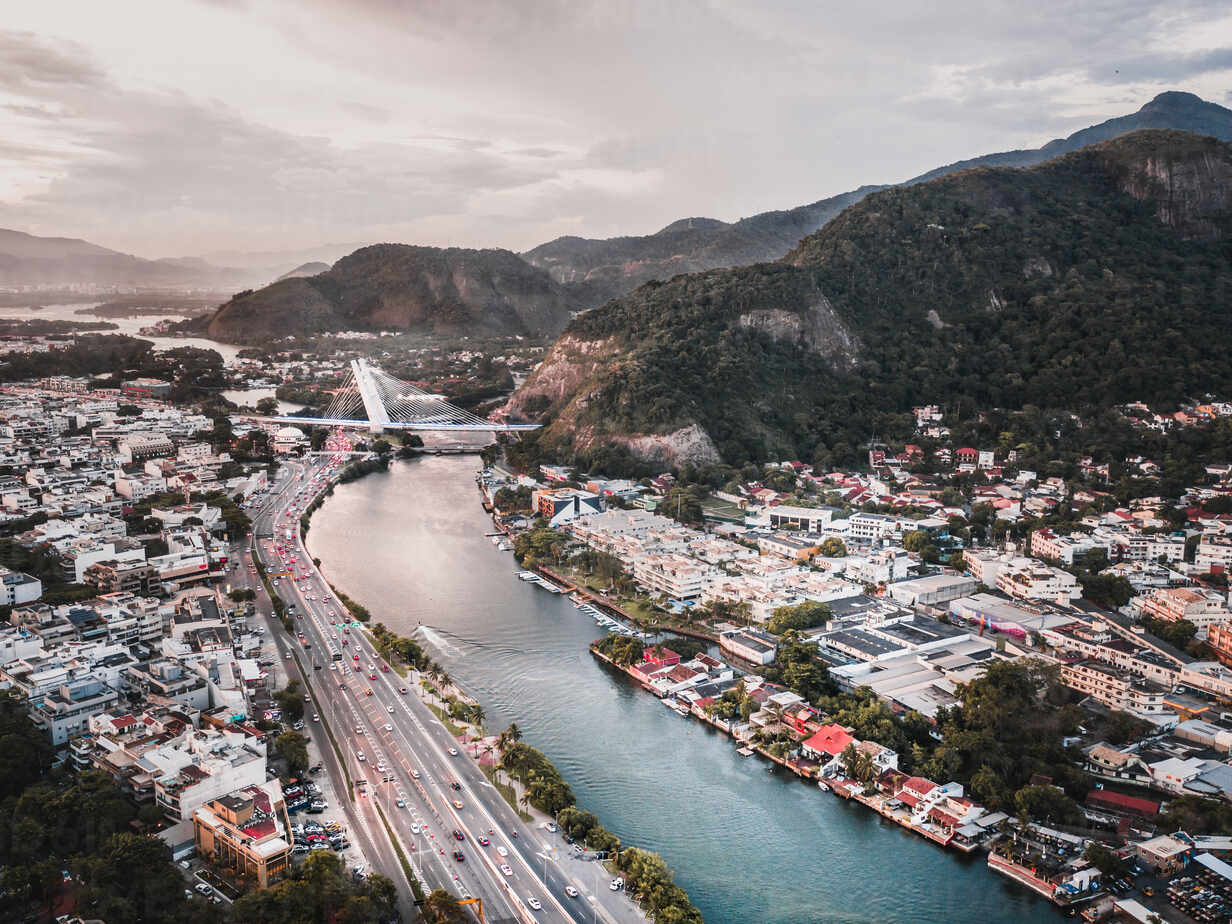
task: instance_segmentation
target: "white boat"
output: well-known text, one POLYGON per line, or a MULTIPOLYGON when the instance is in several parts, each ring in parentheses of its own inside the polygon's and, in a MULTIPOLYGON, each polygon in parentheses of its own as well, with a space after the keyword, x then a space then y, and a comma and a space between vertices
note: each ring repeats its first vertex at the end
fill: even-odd
POLYGON ((539 579, 539 575, 532 571, 522 571, 515 574, 521 580, 525 582, 537 582, 539 579))
POLYGON ((830 788, 826 782, 822 779, 817 779, 817 787, 823 791, 829 792, 830 788))

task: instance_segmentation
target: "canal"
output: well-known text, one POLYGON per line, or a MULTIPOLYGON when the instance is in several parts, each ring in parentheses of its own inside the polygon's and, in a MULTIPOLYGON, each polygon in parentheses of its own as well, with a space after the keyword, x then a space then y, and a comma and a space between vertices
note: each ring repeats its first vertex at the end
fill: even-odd
POLYGON ((484 704, 492 730, 517 721, 527 742, 544 751, 570 783, 579 802, 626 842, 660 852, 710 924, 838 922, 926 922, 1057 921, 1061 915, 1049 904, 986 869, 983 855, 967 859, 935 847, 864 808, 819 791, 756 758, 741 758, 727 738, 673 712, 588 655, 587 644, 600 633, 567 599, 515 579, 513 555, 496 549, 483 534, 492 531, 474 483, 476 456, 439 456, 394 463, 389 471, 339 486, 313 518, 307 544, 328 578, 401 635, 420 630, 447 671, 484 704))

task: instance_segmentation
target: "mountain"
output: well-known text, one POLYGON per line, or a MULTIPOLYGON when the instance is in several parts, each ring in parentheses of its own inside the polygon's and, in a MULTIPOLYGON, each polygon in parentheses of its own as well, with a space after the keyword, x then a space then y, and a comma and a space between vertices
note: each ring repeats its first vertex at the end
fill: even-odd
MULTIPOLYGON (((711 218, 682 219, 653 234, 600 240, 565 236, 536 247, 522 255, 528 262, 549 271, 558 282, 572 285, 584 305, 591 306, 626 293, 647 281, 669 279, 677 274, 778 259, 799 242, 849 206, 885 186, 865 186, 856 190, 789 210, 766 212, 730 224, 711 218)), ((1091 144, 1143 129, 1178 129, 1232 141, 1232 110, 1206 101, 1188 92, 1162 92, 1134 114, 1109 120, 1038 148, 994 153, 941 167, 906 182, 919 183, 975 166, 1031 166, 1091 144)))
POLYGON ((690 218, 678 220, 652 235, 599 240, 565 236, 539 246, 521 255, 531 264, 546 270, 560 283, 570 285, 584 305, 595 305, 623 294, 647 281, 667 279, 679 274, 777 259, 805 236, 878 187, 870 186, 789 210, 765 212, 730 224, 713 218, 690 218))
POLYGON ((397 244, 380 244, 362 248, 344 257, 320 275, 283 279, 261 289, 237 294, 205 322, 209 337, 229 342, 249 342, 295 334, 308 334, 332 331, 389 329, 455 335, 554 335, 564 327, 574 306, 567 292, 543 271, 533 267, 508 250, 445 249, 397 244))
POLYGON ((279 276, 276 281, 280 281, 291 278, 314 276, 327 271, 331 268, 327 263, 316 261, 305 263, 279 276))
POLYGON ((1223 295, 1232 283, 1232 145, 1182 131, 1133 132, 1025 169, 981 167, 870 194, 814 233, 780 261, 677 277, 666 283, 652 283, 574 319, 504 410, 512 419, 542 419, 538 448, 612 471, 645 459, 659 465, 684 461, 804 458, 826 465, 853 461, 869 434, 908 435, 912 404, 1064 408, 1104 406, 1129 400, 1175 402, 1190 393, 1232 391, 1232 369, 1223 359, 1232 341, 1232 303, 1223 295))
POLYGON ((48 286, 82 284, 87 285, 128 285, 142 287, 229 287, 249 281, 249 274, 230 268, 215 266, 199 259, 148 260, 108 249, 80 239, 36 236, 14 230, 0 229, 0 285, 27 285, 48 286))
POLYGON ((342 257, 364 246, 368 242, 329 244, 308 248, 264 251, 220 250, 202 254, 203 259, 213 264, 239 267, 264 273, 266 279, 276 277, 302 264, 313 262, 333 263, 342 257))
POLYGON ((1032 166, 1066 153, 1135 131, 1149 129, 1173 129, 1211 136, 1227 141, 1232 139, 1232 110, 1204 100, 1192 93, 1169 91, 1158 95, 1133 114, 1112 119, 1078 131, 1063 139, 1056 139, 1037 149, 1016 150, 982 156, 941 167, 908 181, 910 183, 922 182, 960 170, 978 166, 1002 166, 1021 167, 1032 166))

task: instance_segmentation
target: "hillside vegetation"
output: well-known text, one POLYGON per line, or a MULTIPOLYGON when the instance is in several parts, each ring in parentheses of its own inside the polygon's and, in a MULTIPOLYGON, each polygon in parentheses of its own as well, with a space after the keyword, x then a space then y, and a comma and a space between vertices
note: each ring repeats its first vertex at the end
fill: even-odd
POLYGON ((208 319, 208 336, 228 342, 249 342, 294 334, 299 335, 341 330, 395 330, 468 335, 555 335, 569 319, 572 303, 562 288, 545 272, 527 264, 510 251, 422 247, 398 244, 382 244, 361 248, 317 275, 286 278, 256 291, 239 293, 208 319))
POLYGON ((1082 407, 1135 399, 1166 403, 1199 391, 1228 392, 1232 375, 1223 359, 1228 346, 1232 148, 1218 140, 1177 132, 1151 131, 1122 136, 1028 169, 978 168, 920 184, 878 191, 851 207, 776 263, 703 273, 652 284, 577 318, 507 408, 513 416, 546 418, 541 444, 559 454, 588 458, 613 447, 658 463, 721 457, 730 462, 788 456, 838 462, 851 459, 862 438, 903 428, 911 404, 930 402, 1007 406, 1082 407))

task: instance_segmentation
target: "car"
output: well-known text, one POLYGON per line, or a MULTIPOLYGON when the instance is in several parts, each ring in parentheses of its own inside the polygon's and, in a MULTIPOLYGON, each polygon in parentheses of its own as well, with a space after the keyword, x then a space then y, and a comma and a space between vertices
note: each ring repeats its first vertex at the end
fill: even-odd
POLYGON ((579 893, 577 889, 572 886, 566 886, 565 891, 566 895, 571 898, 575 898, 579 897, 579 893))
POLYGON ((465 835, 462 831, 458 829, 454 829, 452 833, 454 838, 459 841, 465 840, 465 835))
POLYGON ((367 760, 363 751, 359 751, 357 754, 358 759, 361 763, 367 760))
POLYGON ((412 778, 416 780, 420 780, 421 776, 420 772, 416 769, 412 769, 411 774, 412 778))
POLYGON ((527 905, 533 910, 537 911, 542 910, 542 905, 536 897, 532 896, 527 896, 527 905))
POLYGON ((611 881, 609 887, 610 891, 619 891, 624 887, 624 882, 622 878, 616 878, 611 881))
POLYGON ((376 676, 374 672, 369 674, 369 679, 372 680, 376 680, 376 676))
POLYGON ((1154 888, 1150 886, 1147 886, 1142 889, 1143 894, 1147 897, 1152 897, 1154 894, 1154 888))
POLYGON ((405 804, 403 799, 400 797, 396 799, 396 806, 399 808, 405 808, 405 804))
POLYGON ((288 661, 292 659, 292 654, 291 652, 287 652, 284 656, 284 660, 288 661))
POLYGON ((463 803, 459 800, 452 800, 452 806, 456 809, 461 810, 463 807, 463 803))
POLYGON ((362 726, 356 726, 355 730, 357 734, 362 735, 366 734, 364 727, 362 726))
POLYGON ((186 889, 184 891, 186 900, 190 900, 194 897, 194 893, 190 890, 186 889))
POLYGON ((557 833, 559 829, 555 823, 549 822, 545 822, 543 826, 545 829, 551 833, 557 833))
POLYGON ((296 844, 292 849, 292 854, 304 854, 308 853, 309 849, 306 845, 302 844, 296 844))
POLYGON ((320 718, 319 714, 313 714, 312 719, 313 722, 318 722, 319 724, 320 718))
POLYGON ((383 762, 377 762, 377 772, 382 773, 386 773, 386 767, 383 762))
POLYGON ((458 781, 454 780, 449 783, 451 788, 455 791, 459 791, 462 789, 461 785, 458 781))
POLYGON ((508 850, 503 846, 497 846, 496 850, 499 856, 504 857, 508 857, 508 850))
POLYGON ((450 756, 454 757, 458 756, 459 752, 456 748, 452 746, 448 748, 448 752, 450 756))
POLYGON ((411 830, 412 834, 417 835, 421 833, 421 826, 417 823, 411 823, 411 830))
POLYGON ((191 865, 190 861, 186 860, 181 860, 178 864, 182 869, 187 870, 191 869, 191 865))
POLYGON ((504 876, 510 877, 513 875, 513 871, 511 867, 505 863, 500 866, 500 870, 504 876))
POLYGON ((404 687, 400 687, 399 692, 403 695, 407 695, 408 691, 408 687, 402 686, 404 687))
POLYGON ((206 895, 211 894, 213 890, 212 887, 205 883, 198 883, 194 888, 199 894, 206 895))
POLYGON ((489 846, 491 841, 485 836, 480 835, 477 839, 478 843, 482 846, 489 846))
POLYGON ((392 732, 393 728, 392 724, 388 723, 386 723, 383 729, 387 732, 392 732))
POLYGON ((458 862, 464 862, 465 858, 463 853, 459 850, 455 850, 453 853, 453 858, 458 862))
POLYGON ((387 707, 387 712, 391 714, 393 714, 394 710, 394 706, 390 705, 388 706, 387 707))
POLYGON ((366 691, 366 695, 371 696, 373 695, 373 691, 372 688, 367 688, 366 691))

